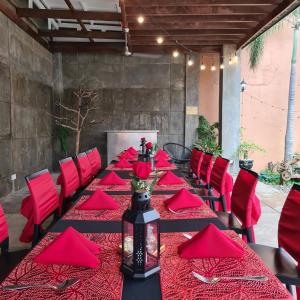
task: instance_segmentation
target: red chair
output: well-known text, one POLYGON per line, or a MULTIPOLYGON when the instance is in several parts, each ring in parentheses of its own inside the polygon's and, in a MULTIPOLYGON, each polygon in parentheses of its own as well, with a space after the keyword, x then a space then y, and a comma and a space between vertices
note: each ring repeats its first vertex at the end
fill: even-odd
POLYGON ((227 228, 233 230, 239 234, 243 235, 243 238, 247 240, 249 243, 255 242, 255 238, 253 228, 254 225, 256 225, 261 214, 260 203, 258 199, 255 194, 255 191, 258 180, 258 174, 250 170, 245 169, 241 169, 238 175, 234 185, 231 197, 231 213, 217 212, 217 215, 227 228))
MULTIPOLYGON (((300 185, 294 185, 288 195, 282 210, 278 226, 278 248, 255 244, 249 244, 252 249, 260 256, 265 263, 279 279, 282 282, 287 286, 288 290, 292 293, 291 285, 300 286, 300 270, 299 266, 300 260, 300 185), (296 264, 294 260, 296 260, 296 264)), ((300 299, 300 288, 297 288, 298 299, 300 299)))
POLYGON ((92 178, 92 168, 89 161, 87 156, 86 153, 81 153, 76 156, 77 167, 79 175, 80 181, 80 185, 81 187, 85 187, 90 181, 92 178))
POLYGON ((215 202, 219 202, 222 206, 223 211, 225 212, 227 211, 226 198, 225 196, 226 192, 225 187, 227 171, 229 166, 229 160, 226 159, 219 156, 217 157, 212 169, 209 182, 208 183, 208 189, 204 189, 200 190, 200 195, 204 200, 209 201, 210 207, 215 211, 216 209, 215 202))
POLYGON ((33 219, 33 226, 34 224, 33 233, 33 239, 32 246, 36 245, 41 235, 41 225, 50 215, 54 214, 54 220, 56 220, 59 206, 59 199, 55 184, 48 170, 49 169, 45 169, 25 177, 31 196, 30 197, 30 204, 32 205, 33 219))
POLYGON ((196 149, 193 149, 192 152, 192 154, 190 162, 190 168, 193 175, 196 176, 196 180, 200 180, 200 171, 201 165, 204 155, 204 153, 203 152, 196 149))
POLYGON ((57 183, 61 185, 61 190, 59 200, 59 216, 62 213, 64 204, 64 200, 72 197, 80 187, 80 181, 78 172, 75 164, 72 158, 70 157, 69 157, 59 161, 60 168, 61 174, 58 178, 57 183))
POLYGON ((11 252, 7 251, 9 250, 9 240, 8 227, 6 219, 2 208, 0 204, 0 246, 1 250, 0 263, 0 282, 2 282, 5 278, 13 269, 24 257, 29 251, 28 249, 11 252))
POLYGON ((205 153, 202 160, 200 171, 200 187, 208 187, 209 185, 210 178, 212 169, 213 161, 213 154, 209 153, 205 153))
POLYGON ((86 150, 86 154, 90 163, 92 170, 92 174, 93 176, 97 175, 101 168, 102 160, 101 162, 101 157, 97 148, 95 147, 91 149, 87 151, 86 150))

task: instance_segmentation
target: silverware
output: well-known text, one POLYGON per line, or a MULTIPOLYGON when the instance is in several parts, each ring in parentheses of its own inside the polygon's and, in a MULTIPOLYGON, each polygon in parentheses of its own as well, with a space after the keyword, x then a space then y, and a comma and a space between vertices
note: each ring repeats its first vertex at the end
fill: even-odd
POLYGON ((175 211, 169 208, 168 209, 171 213, 181 215, 193 213, 197 213, 201 212, 201 209, 186 209, 182 211, 175 211))
POLYGON ((235 276, 229 277, 225 276, 219 277, 205 277, 195 272, 192 272, 193 276, 202 282, 209 284, 215 284, 220 281, 223 280, 233 280, 252 281, 266 281, 269 279, 265 276, 235 276))
POLYGON ((21 290, 38 287, 51 289, 57 291, 57 292, 61 292, 67 288, 79 282, 79 279, 73 278, 72 279, 68 279, 56 285, 52 284, 35 284, 15 285, 7 285, 2 287, 2 290, 7 291, 21 290))
POLYGON ((186 238, 190 240, 191 238, 192 240, 192 235, 190 235, 185 233, 181 234, 186 238))
POLYGON ((94 217, 98 217, 102 215, 109 210, 102 210, 96 214, 95 215, 94 217))

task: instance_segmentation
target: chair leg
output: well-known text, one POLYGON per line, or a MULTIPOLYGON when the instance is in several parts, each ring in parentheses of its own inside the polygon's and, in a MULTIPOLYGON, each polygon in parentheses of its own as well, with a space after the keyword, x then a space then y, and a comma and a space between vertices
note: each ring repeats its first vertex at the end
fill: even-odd
POLYGON ((226 201, 225 197, 223 194, 220 198, 220 201, 222 205, 223 212, 227 212, 226 201))
POLYGON ((246 228, 246 232, 245 232, 247 240, 247 243, 253 243, 255 242, 253 238, 253 229, 252 227, 250 228, 246 228))
POLYGON ((293 289, 291 285, 287 284, 286 283, 286 287, 289 292, 293 295, 293 289))
POLYGON ((209 200, 210 208, 214 211, 216 211, 215 201, 213 200, 209 200))
POLYGON ((7 237, 1 244, 1 254, 4 255, 8 253, 9 245, 9 237, 7 237))
POLYGON ((34 231, 33 236, 32 247, 33 247, 38 243, 40 236, 40 225, 38 224, 34 224, 34 231))

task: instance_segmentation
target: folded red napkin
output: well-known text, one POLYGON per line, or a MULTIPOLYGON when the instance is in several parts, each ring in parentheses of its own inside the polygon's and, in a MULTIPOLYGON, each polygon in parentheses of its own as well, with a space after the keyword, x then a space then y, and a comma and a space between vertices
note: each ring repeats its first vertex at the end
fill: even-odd
POLYGON ((128 151, 126 150, 118 156, 120 157, 118 158, 123 159, 127 159, 132 160, 134 159, 134 155, 133 155, 128 151))
POLYGON ((164 201, 164 203, 167 207, 168 208, 175 211, 180 209, 200 207, 203 203, 199 197, 193 194, 184 188, 183 188, 170 198, 164 201))
POLYGON ((169 167, 173 165, 166 160, 164 159, 160 159, 156 161, 155 166, 155 167, 159 168, 160 167, 169 167))
POLYGON ((237 258, 242 256, 244 252, 243 248, 234 241, 220 230, 213 224, 209 224, 202 230, 198 233, 191 239, 185 242, 178 247, 178 252, 181 258, 186 258, 190 259, 197 258, 237 258))
POLYGON ((107 194, 100 189, 97 189, 85 202, 80 205, 77 209, 84 210, 114 210, 119 208, 120 204, 114 200, 111 196, 107 194))
POLYGON ((159 149, 156 154, 155 157, 156 160, 163 159, 168 159, 169 157, 169 155, 164 151, 160 149, 159 149))
POLYGON ((83 237, 81 234, 71 227, 69 227, 58 236, 35 257, 34 260, 36 263, 47 264, 57 264, 96 268, 100 265, 100 260, 95 256, 100 254, 100 247, 95 243, 83 237))
POLYGON ((127 149, 127 153, 128 152, 132 155, 134 156, 138 154, 137 150, 133 147, 131 147, 127 149))
POLYGON ((113 165, 117 168, 122 168, 120 169, 127 168, 132 168, 133 166, 132 164, 128 162, 128 160, 124 158, 120 158, 120 160, 116 163, 113 165))
POLYGON ((133 166, 133 172, 135 176, 143 180, 146 180, 149 176, 152 171, 151 166, 148 162, 135 162, 133 166))
POLYGON ((168 171, 158 180, 157 185, 161 185, 176 184, 182 184, 185 182, 182 179, 177 176, 172 172, 170 171, 168 171))
POLYGON ((104 176, 99 182, 100 185, 125 185, 126 183, 126 181, 125 181, 121 178, 113 171, 104 176))

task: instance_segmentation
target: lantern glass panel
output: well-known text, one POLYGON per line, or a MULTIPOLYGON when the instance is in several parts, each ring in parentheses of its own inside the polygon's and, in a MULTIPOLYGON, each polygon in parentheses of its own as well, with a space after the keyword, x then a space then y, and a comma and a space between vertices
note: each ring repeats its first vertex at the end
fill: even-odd
POLYGON ((145 269, 149 269, 157 265, 158 263, 159 255, 158 246, 159 248, 158 235, 158 222, 154 221, 147 224, 146 223, 145 230, 145 242, 146 240, 145 247, 146 247, 145 252, 146 253, 145 258, 145 269))
POLYGON ((123 243, 124 243, 123 247, 124 251, 123 256, 123 263, 130 267, 133 267, 133 250, 134 246, 133 229, 133 224, 126 221, 124 221, 124 236, 123 243))

